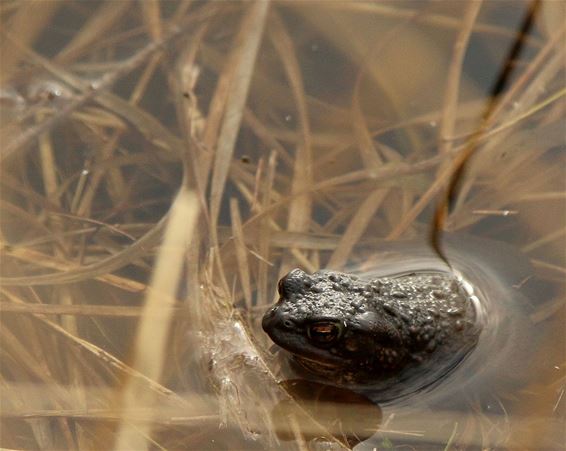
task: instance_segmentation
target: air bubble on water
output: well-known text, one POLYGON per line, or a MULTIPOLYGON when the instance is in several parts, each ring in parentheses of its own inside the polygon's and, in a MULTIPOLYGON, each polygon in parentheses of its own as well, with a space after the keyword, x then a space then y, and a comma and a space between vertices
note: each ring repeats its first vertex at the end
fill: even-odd
POLYGON ((71 89, 59 82, 54 80, 47 80, 41 79, 35 81, 30 84, 27 90, 27 94, 29 98, 35 101, 46 101, 44 100, 52 101, 59 98, 68 99, 72 97, 72 93, 71 89))

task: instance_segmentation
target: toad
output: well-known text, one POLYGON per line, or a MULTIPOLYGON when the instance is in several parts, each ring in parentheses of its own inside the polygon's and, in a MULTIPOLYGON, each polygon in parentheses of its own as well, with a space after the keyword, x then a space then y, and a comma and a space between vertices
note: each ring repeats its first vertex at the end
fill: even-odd
POLYGON ((477 299, 466 288, 466 283, 450 272, 415 272, 370 280, 362 280, 353 275, 332 271, 320 271, 310 275, 299 269, 294 269, 280 280, 278 285, 279 301, 265 313, 262 322, 263 329, 277 345, 286 351, 300 371, 320 380, 337 385, 372 385, 384 390, 395 384, 402 384, 428 374, 421 382, 425 385, 432 380, 431 374, 444 374, 457 365, 476 344, 482 328, 478 320, 477 299))

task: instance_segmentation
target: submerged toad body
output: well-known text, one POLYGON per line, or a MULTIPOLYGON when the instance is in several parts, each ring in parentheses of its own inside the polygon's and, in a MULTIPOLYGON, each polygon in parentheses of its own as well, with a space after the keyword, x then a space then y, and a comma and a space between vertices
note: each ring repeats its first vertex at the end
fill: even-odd
POLYGON ((386 391, 393 384, 425 385, 452 369, 474 347, 481 331, 474 299, 454 275, 441 272, 419 272, 364 281, 352 275, 329 271, 322 271, 309 275, 299 269, 294 269, 280 280, 278 288, 280 299, 264 316, 262 326, 276 344, 290 353, 294 361, 314 376, 329 382, 342 385, 370 384, 386 391))

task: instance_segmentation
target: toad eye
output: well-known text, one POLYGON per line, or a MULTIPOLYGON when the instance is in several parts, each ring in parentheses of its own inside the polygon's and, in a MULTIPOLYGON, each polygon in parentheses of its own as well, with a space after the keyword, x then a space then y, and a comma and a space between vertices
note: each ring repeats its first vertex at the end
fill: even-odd
POLYGON ((312 341, 318 344, 330 344, 336 341, 341 336, 343 328, 341 323, 337 323, 325 321, 311 324, 307 330, 308 338, 312 341))

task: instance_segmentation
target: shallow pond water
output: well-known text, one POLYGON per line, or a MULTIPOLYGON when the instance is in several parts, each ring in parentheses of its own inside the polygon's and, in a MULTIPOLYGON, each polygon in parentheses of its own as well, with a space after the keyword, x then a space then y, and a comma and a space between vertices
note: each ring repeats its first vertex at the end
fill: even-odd
MULTIPOLYGON (((432 414, 436 423, 452 424, 456 428, 455 415, 461 423, 467 417, 481 414, 490 416, 490 421, 500 427, 510 421, 522 396, 521 391, 539 377, 538 371, 545 362, 540 357, 540 343, 552 338, 553 332, 546 324, 536 324, 530 314, 544 308, 543 299, 550 299, 549 286, 535 280, 532 269, 526 257, 510 246, 497 241, 475 238, 464 234, 447 236, 444 242, 444 249, 452 267, 448 268, 426 243, 406 242, 386 243, 380 246, 380 251, 367 255, 361 251, 360 260, 367 259, 358 266, 347 267, 347 272, 369 281, 385 277, 422 271, 445 272, 451 271, 466 282, 470 295, 478 302, 478 321, 482 327, 479 341, 462 361, 450 371, 438 373, 416 369, 416 376, 387 389, 379 389, 370 382, 350 388, 365 398, 367 403, 374 402, 384 415, 395 417, 388 427, 395 429, 397 423, 415 422, 432 414)), ((424 446, 448 440, 455 430, 448 428, 442 433, 435 429, 432 435, 425 433, 416 440, 410 438, 403 443, 417 443, 424 446)), ((302 372, 298 374, 291 366, 283 365, 280 377, 284 380, 291 377, 295 385, 308 384, 309 376, 302 372)), ((323 396, 318 397, 319 402, 333 404, 333 396, 342 399, 344 388, 334 388, 329 380, 323 396)), ((372 449, 382 438, 368 440, 361 449, 372 449)), ((315 388, 299 391, 303 398, 310 399, 315 388)), ((351 410, 338 418, 347 423, 351 410)), ((352 406, 360 402, 353 395, 352 406)), ((379 423, 375 422, 372 427, 379 431, 379 423)), ((282 351, 280 359, 289 359, 282 351)))
POLYGON ((564 8, 562 2, 543 1, 501 96, 484 123, 487 101, 531 2, 527 0, 354 2, 28 1, 0 1, 2 28, 0 77, 1 240, 0 317, 1 448, 18 449, 135 449, 387 449, 406 446, 416 449, 562 449, 565 412, 565 326, 566 224, 564 140, 564 8), (350 270, 369 278, 417 270, 448 269, 427 245, 433 214, 452 173, 452 162, 473 141, 476 149, 464 171, 445 226, 448 261, 471 286, 481 305, 484 327, 477 347, 450 373, 421 391, 387 402, 375 402, 370 393, 356 393, 302 380, 287 371, 258 322, 277 297, 277 282, 290 268, 350 270))

